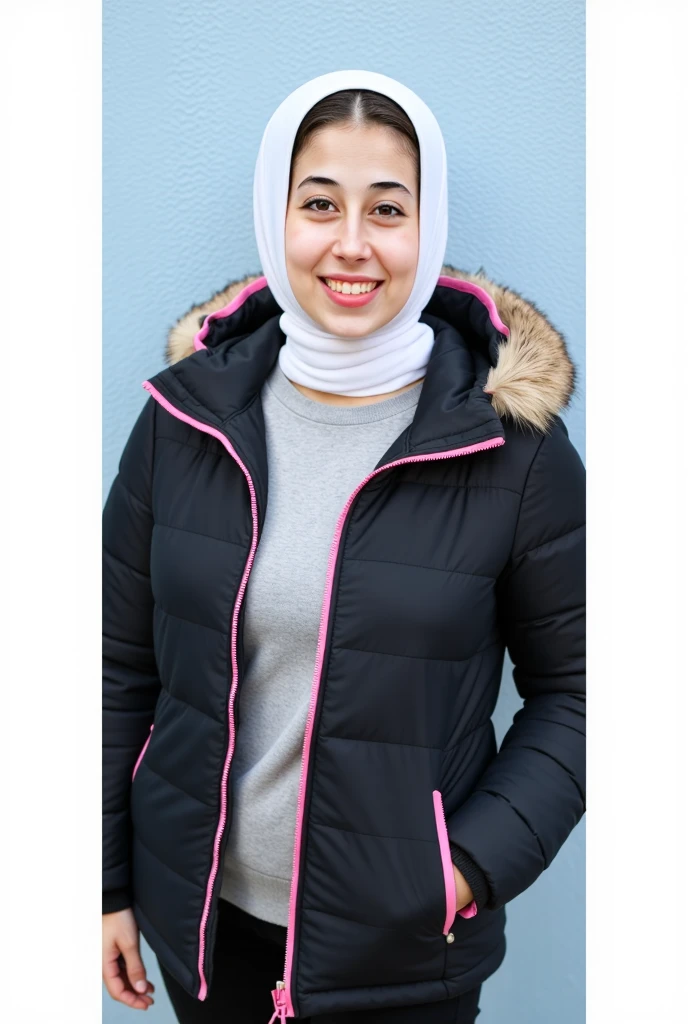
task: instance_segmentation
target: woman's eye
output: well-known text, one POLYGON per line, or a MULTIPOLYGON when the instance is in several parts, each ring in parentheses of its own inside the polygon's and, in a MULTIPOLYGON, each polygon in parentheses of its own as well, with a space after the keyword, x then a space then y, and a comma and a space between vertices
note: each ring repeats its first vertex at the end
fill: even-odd
MULTIPOLYGON (((332 206, 335 205, 331 203, 331 201, 324 199, 314 199, 305 204, 305 208, 310 209, 314 207, 314 204, 323 204, 332 206)), ((329 212, 328 210, 319 209, 314 212, 329 212)))
MULTIPOLYGON (((375 209, 382 210, 386 209, 391 211, 395 214, 399 216, 403 216, 400 210, 390 204, 381 204, 375 209)), ((387 216, 390 220, 395 218, 389 218, 389 213, 383 216, 387 216)))

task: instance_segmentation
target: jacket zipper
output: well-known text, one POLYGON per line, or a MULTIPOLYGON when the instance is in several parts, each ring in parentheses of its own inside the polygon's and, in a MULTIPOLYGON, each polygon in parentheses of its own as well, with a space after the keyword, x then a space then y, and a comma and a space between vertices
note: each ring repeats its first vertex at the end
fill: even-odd
POLYGON ((198 969, 200 983, 198 999, 204 1001, 208 993, 205 972, 206 933, 213 889, 219 866, 219 851, 227 815, 227 783, 235 742, 234 713, 234 699, 238 683, 237 638, 238 617, 250 570, 254 559, 258 536, 258 523, 257 504, 253 482, 246 467, 225 435, 217 429, 201 422, 179 410, 166 399, 161 394, 148 380, 141 385, 171 414, 180 420, 218 439, 241 469, 245 476, 249 487, 252 519, 252 542, 232 614, 231 641, 232 681, 228 704, 229 740, 221 782, 221 811, 213 847, 213 856, 199 932, 199 946, 198 969))
MULTIPOLYGON (((334 572, 344 522, 353 501, 363 486, 378 473, 402 464, 454 457, 501 446, 505 443, 504 438, 499 437, 458 449, 403 458, 373 470, 353 491, 339 516, 329 556, 316 653, 316 662, 304 738, 301 764, 285 957, 284 978, 276 980, 276 987, 271 992, 275 1009, 269 1023, 295 1016, 290 984, 290 978, 293 955, 296 893, 298 888, 299 863, 305 792, 304 781, 309 760, 314 716, 318 693, 324 653, 324 640, 327 630, 334 572)), ((200 981, 198 1000, 207 998, 207 985, 204 968, 206 929, 215 878, 219 867, 219 846, 226 822, 226 787, 235 740, 233 706, 238 679, 237 666, 237 624, 241 603, 255 554, 258 532, 258 516, 254 485, 248 470, 225 435, 217 429, 201 422, 178 409, 163 396, 147 379, 142 385, 172 416, 218 439, 244 473, 249 487, 253 525, 252 542, 233 612, 231 635, 232 678, 228 708, 230 738, 222 777, 221 796, 221 812, 213 848, 213 860, 207 886, 205 903, 200 925, 198 970, 200 981)))
POLYGON ((446 913, 443 934, 448 935, 453 921, 456 915, 456 883, 454 877, 445 817, 441 793, 438 789, 432 792, 435 816, 435 821, 443 873, 446 902, 446 913))
POLYGON ((447 942, 454 942, 454 935, 449 931, 457 913, 464 918, 470 918, 476 915, 477 907, 475 900, 457 911, 456 906, 457 899, 456 884, 444 809, 442 795, 438 789, 432 792, 435 815, 435 819, 441 858, 446 897, 446 917, 443 932, 447 937, 447 942))
POLYGON ((288 1017, 295 1017, 290 981, 292 971, 296 902, 296 895, 298 887, 299 862, 305 799, 305 782, 310 754, 313 724, 323 662, 325 639, 327 631, 334 573, 344 523, 352 503, 363 486, 373 477, 379 473, 402 464, 454 457, 501 446, 505 443, 503 438, 492 438, 487 441, 446 452, 426 454, 398 459, 374 470, 361 482, 351 494, 339 516, 330 550, 317 646, 315 670, 305 732, 300 775, 296 825, 285 960, 284 977, 276 981, 276 987, 271 991, 275 1011, 267 1024, 272 1024, 276 1020, 283 1022, 288 1017))
POLYGON ((154 723, 151 723, 150 727, 149 734, 144 743, 139 754, 133 770, 131 778, 133 782, 140 764, 146 751, 152 735, 152 731, 154 727, 154 723))

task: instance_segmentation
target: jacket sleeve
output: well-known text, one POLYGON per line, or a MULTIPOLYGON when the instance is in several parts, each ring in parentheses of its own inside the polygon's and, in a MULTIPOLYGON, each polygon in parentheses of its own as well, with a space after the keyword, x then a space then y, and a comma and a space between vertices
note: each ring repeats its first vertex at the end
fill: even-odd
POLYGON ((471 888, 473 895, 473 905, 469 904, 467 908, 463 908, 462 916, 474 916, 472 911, 476 913, 481 910, 486 903, 489 895, 489 887, 485 875, 474 861, 458 846, 450 841, 450 853, 452 861, 463 875, 471 888))
POLYGON ((161 686, 153 650, 153 603, 149 569, 152 528, 152 476, 156 400, 149 398, 138 417, 125 446, 103 512, 102 624, 103 628, 102 737, 102 820, 103 914, 130 906, 129 844, 130 840, 129 797, 134 765, 149 732, 161 686))
POLYGON ((447 819, 450 841, 463 849, 483 873, 489 886, 487 910, 496 910, 528 888, 550 864, 585 810, 585 469, 558 416, 550 434, 544 435, 531 462, 522 496, 511 555, 496 584, 500 630, 514 666, 514 683, 523 701, 498 751, 466 801, 447 819))

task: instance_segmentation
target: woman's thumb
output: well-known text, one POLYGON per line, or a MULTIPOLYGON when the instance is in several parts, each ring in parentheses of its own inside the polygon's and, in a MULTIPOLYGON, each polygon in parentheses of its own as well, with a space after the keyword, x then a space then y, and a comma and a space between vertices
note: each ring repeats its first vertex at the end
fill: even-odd
POLYGON ((135 990, 141 993, 145 993, 147 988, 146 974, 144 965, 141 959, 138 940, 128 942, 121 950, 121 952, 125 960, 127 973, 130 983, 135 990))

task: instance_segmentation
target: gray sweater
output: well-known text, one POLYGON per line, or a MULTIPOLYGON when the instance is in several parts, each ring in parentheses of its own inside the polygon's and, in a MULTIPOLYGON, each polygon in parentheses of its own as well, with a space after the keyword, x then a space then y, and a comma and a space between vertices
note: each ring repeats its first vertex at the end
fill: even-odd
POLYGON ((306 397, 293 385, 276 363, 262 390, 268 455, 269 498, 264 525, 245 595, 244 674, 240 689, 239 724, 230 775, 234 806, 223 866, 221 896, 256 917, 287 926, 301 757, 313 676, 328 558, 337 520, 352 491, 373 469, 392 442, 412 420, 422 387, 422 380, 402 394, 366 405, 343 407, 327 405, 306 397))

